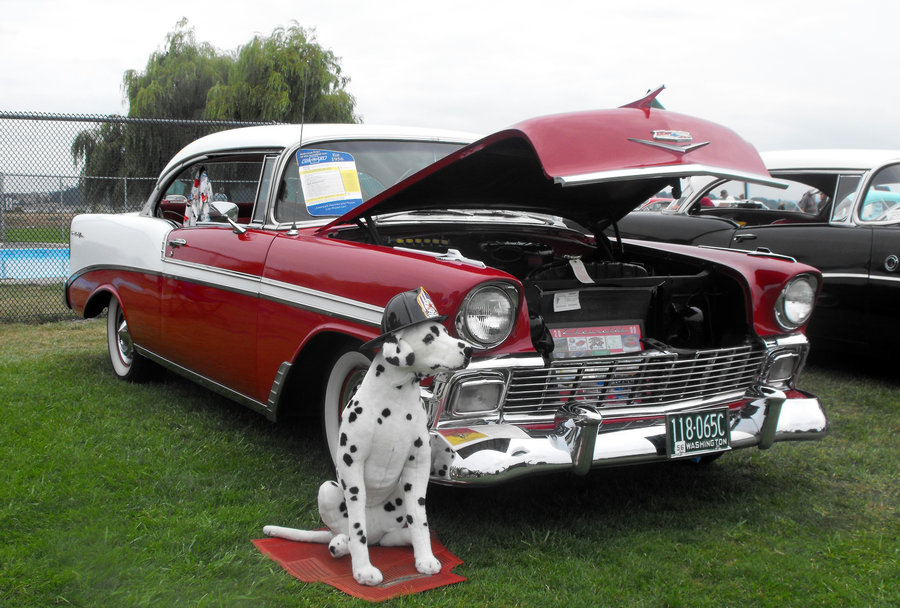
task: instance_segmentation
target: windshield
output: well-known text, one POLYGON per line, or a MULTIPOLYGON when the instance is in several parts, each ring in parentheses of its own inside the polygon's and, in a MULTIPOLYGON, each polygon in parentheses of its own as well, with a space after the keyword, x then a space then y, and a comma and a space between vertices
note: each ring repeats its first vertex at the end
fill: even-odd
MULTIPOLYGON (((342 153, 338 179, 349 191, 358 192, 363 202, 456 150, 464 144, 434 142, 361 140, 353 141, 319 142, 303 148, 342 153)), ((316 205, 304 195, 303 183, 310 187, 310 176, 313 172, 304 163, 303 154, 293 153, 280 181, 275 209, 275 219, 279 222, 290 222, 303 221, 325 217, 336 217, 349 210, 338 206, 331 207, 316 205)))

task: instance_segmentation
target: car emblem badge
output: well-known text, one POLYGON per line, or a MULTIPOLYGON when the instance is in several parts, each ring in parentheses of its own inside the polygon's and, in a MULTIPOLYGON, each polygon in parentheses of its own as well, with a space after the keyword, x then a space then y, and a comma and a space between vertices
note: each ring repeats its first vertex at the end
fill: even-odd
POLYGON ((681 154, 684 154, 705 146, 709 144, 709 141, 692 144, 693 139, 691 134, 685 131, 669 130, 652 130, 652 136, 653 140, 648 140, 633 138, 627 138, 631 141, 660 148, 681 154))
POLYGON ((693 141, 690 132, 669 130, 653 130, 652 133, 653 140, 658 141, 663 141, 689 144, 693 141))

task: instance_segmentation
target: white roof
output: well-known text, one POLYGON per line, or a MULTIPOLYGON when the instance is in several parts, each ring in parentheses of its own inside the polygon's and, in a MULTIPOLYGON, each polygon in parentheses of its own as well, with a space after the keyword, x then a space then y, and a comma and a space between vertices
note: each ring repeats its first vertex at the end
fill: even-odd
POLYGON ((167 165, 163 172, 191 157, 208 153, 242 150, 282 149, 300 144, 301 132, 304 145, 319 141, 349 139, 377 139, 431 141, 468 144, 480 138, 480 134, 458 131, 412 127, 388 126, 353 124, 329 124, 317 123, 304 125, 294 124, 284 124, 246 127, 222 131, 197 139, 180 150, 167 165))
POLYGON ((761 156, 768 170, 775 171, 795 169, 814 170, 838 169, 847 170, 867 170, 893 160, 900 161, 900 150, 856 149, 810 149, 808 150, 789 150, 762 152, 761 156))

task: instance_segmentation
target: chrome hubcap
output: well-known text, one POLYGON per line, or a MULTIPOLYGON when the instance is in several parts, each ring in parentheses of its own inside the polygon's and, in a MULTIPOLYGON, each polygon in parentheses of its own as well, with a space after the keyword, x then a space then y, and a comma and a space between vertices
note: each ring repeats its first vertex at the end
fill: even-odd
POLYGON ((356 369, 348 375, 343 385, 340 396, 340 402, 339 406, 341 410, 348 404, 350 400, 357 392, 367 370, 365 369, 356 369))
POLYGON ((133 353, 134 349, 132 340, 129 333, 127 323, 123 317, 119 317, 117 325, 117 341, 119 354, 123 362, 127 365, 131 365, 133 357, 133 353))

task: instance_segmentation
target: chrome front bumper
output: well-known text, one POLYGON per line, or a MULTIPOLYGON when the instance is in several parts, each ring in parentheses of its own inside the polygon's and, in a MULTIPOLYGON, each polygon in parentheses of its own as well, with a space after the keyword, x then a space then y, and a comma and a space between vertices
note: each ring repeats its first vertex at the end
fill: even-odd
MULTIPOLYGON (((555 428, 542 434, 532 434, 512 424, 483 424, 454 429, 432 430, 433 482, 456 485, 490 485, 520 477, 543 473, 568 471, 578 474, 588 473, 590 468, 667 461, 665 424, 662 418, 640 428, 616 428, 606 431, 601 413, 590 407, 577 406, 560 410, 555 428)), ((816 397, 793 389, 788 397, 784 392, 763 388, 758 395, 744 402, 731 421, 731 449, 754 447, 767 450, 774 442, 819 439, 826 434, 828 424, 823 407, 816 397)))

